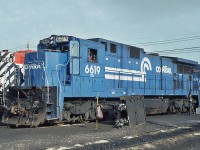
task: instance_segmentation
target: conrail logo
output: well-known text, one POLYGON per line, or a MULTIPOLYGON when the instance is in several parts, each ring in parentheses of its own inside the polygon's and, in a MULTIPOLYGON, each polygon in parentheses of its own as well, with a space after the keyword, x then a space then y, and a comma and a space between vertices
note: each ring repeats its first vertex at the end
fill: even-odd
POLYGON ((146 57, 144 57, 141 62, 141 64, 140 68, 142 73, 145 73, 147 71, 145 70, 150 70, 151 72, 152 68, 151 63, 149 59, 146 57))
MULTIPOLYGON (((152 70, 152 66, 150 60, 146 57, 144 57, 141 62, 141 67, 140 65, 141 69, 140 67, 141 71, 141 73, 145 73, 147 70, 151 71, 152 70)), ((162 73, 160 72, 168 74, 172 74, 172 69, 170 67, 166 66, 161 66, 163 67, 159 66, 156 66, 156 72, 158 73, 162 73)))
POLYGON ((42 68, 41 64, 25 64, 24 67, 24 69, 41 69, 42 68))

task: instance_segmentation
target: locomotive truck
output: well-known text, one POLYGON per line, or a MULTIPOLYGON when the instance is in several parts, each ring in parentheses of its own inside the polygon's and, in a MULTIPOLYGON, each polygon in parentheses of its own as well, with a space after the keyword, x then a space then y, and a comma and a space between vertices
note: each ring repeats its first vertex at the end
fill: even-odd
POLYGON ((88 39, 83 39, 72 36, 60 35, 51 35, 50 37, 40 40, 38 47, 36 52, 27 53, 25 56, 25 61, 23 66, 25 70, 23 77, 24 85, 10 86, 5 94, 6 100, 6 107, 3 114, 2 121, 7 124, 20 125, 37 126, 46 122, 69 122, 91 120, 96 119, 96 99, 103 106, 103 110, 106 118, 111 118, 116 117, 116 110, 122 96, 141 95, 144 97, 145 106, 147 114, 163 113, 168 111, 175 112, 186 112, 189 106, 188 101, 188 94, 196 101, 196 106, 198 106, 200 98, 200 72, 200 66, 198 62, 181 58, 161 56, 154 54, 147 53, 141 48, 112 41, 100 38, 88 39))

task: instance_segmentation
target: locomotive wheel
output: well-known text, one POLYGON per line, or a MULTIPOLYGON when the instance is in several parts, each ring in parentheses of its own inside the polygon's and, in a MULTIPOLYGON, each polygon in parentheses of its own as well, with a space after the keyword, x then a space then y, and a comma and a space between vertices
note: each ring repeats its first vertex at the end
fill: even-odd
POLYGON ((82 115, 79 115, 79 120, 81 123, 85 123, 86 121, 85 115, 84 114, 80 114, 82 115))
POLYGON ((81 123, 85 123, 88 122, 90 112, 89 114, 89 111, 86 112, 86 113, 79 115, 79 119, 81 123))

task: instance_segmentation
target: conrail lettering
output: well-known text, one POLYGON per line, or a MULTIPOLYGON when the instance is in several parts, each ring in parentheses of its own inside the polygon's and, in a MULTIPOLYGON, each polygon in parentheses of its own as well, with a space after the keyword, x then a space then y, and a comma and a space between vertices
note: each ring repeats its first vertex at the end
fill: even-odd
POLYGON ((162 69, 162 73, 172 74, 172 69, 171 68, 167 66, 163 66, 162 68, 159 66, 156 67, 156 72, 159 73, 160 73, 162 69))
POLYGON ((42 68, 40 64, 25 64, 24 67, 24 69, 41 69, 42 68))

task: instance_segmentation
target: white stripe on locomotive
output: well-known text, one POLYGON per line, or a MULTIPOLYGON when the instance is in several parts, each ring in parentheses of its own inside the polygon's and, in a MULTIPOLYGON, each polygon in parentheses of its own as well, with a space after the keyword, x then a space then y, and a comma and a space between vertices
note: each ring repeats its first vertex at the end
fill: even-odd
POLYGON ((105 79, 117 80, 132 81, 146 82, 146 77, 145 79, 146 72, 143 72, 135 70, 123 69, 119 68, 105 67, 105 79))

